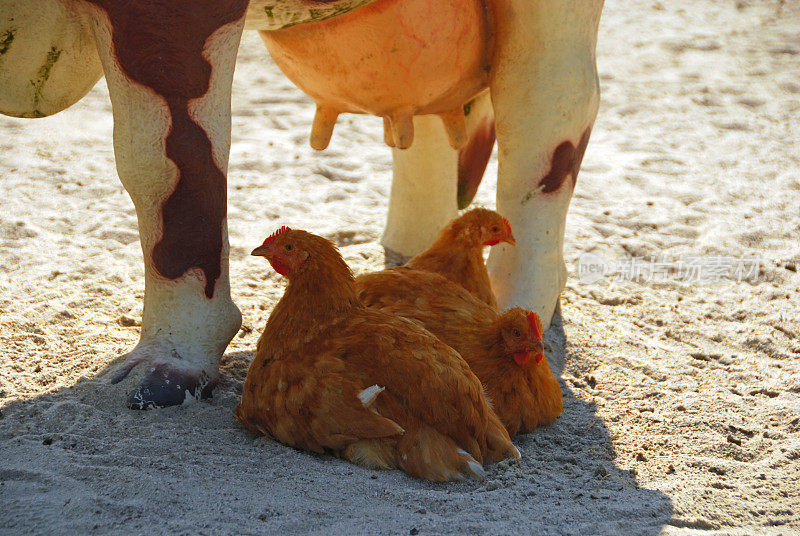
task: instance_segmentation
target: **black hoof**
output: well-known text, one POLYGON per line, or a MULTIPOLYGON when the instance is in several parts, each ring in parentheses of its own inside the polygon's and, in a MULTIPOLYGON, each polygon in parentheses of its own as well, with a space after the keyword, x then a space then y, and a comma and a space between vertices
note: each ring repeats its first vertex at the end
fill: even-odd
MULTIPOLYGON (((218 382, 218 378, 211 378, 204 371, 196 372, 174 368, 166 364, 155 364, 150 371, 140 382, 128 398, 127 403, 128 408, 141 410, 179 405, 189 398, 200 399, 211 398, 213 389, 218 382)), ((125 376, 120 372, 112 379, 119 381, 125 376)))
POLYGON ((411 257, 403 255, 388 248, 384 247, 384 264, 385 268, 391 268, 401 266, 408 262, 411 258, 411 257))

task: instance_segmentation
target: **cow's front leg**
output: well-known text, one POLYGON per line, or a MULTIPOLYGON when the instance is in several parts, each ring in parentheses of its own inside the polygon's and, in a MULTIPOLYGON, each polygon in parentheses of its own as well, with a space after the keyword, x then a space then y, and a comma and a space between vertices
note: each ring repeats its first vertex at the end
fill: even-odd
POLYGON ((599 93, 595 59, 595 47, 602 0, 495 0, 497 49, 492 68, 491 90, 497 127, 499 163, 497 195, 497 210, 510 220, 517 242, 516 247, 502 246, 493 248, 489 261, 491 280, 501 308, 517 305, 534 309, 548 326, 566 279, 562 250, 567 211, 583 155, 598 108, 599 93))
POLYGON ((210 0, 194 2, 124 2, 92 0, 93 27, 113 106, 115 155, 119 175, 136 208, 145 266, 145 299, 140 340, 111 381, 119 382, 141 363, 145 374, 127 401, 134 409, 181 404, 187 397, 208 397, 219 378, 218 362, 227 345, 240 327, 241 314, 230 299, 226 213, 226 174, 230 143, 230 91, 237 49, 242 30, 246 0, 210 0))

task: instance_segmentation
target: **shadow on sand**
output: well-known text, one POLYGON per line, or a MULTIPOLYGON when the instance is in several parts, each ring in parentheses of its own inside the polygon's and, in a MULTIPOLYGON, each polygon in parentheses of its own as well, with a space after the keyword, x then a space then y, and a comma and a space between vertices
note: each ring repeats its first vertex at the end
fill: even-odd
MULTIPOLYGON (((516 438, 524 459, 487 467, 487 479, 435 484, 415 480, 398 471, 369 471, 337 459, 299 452, 245 432, 232 417, 253 352, 234 352, 223 357, 221 381, 212 400, 146 412, 125 409, 125 396, 138 379, 137 373, 118 385, 108 385, 116 362, 95 378, 82 379, 74 386, 26 400, 5 404, 0 421, 0 533, 15 534, 61 533, 262 534, 270 533, 375 534, 657 534, 672 514, 671 500, 660 492, 639 487, 634 476, 615 465, 616 453, 605 424, 597 417, 594 406, 577 398, 563 384, 565 411, 554 425, 516 438)), ((545 336, 553 369, 559 376, 567 359, 581 359, 567 354, 563 327, 558 319, 545 336)))

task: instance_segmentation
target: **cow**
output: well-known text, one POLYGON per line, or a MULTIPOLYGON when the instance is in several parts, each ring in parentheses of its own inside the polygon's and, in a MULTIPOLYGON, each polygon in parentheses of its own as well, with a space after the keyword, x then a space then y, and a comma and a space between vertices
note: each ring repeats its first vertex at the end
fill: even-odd
POLYGON ((500 307, 519 305, 536 311, 548 327, 567 277, 562 252, 567 210, 600 101, 595 51, 603 0, 331 0, 37 0, 0 0, 0 113, 18 117, 48 117, 78 101, 105 75, 113 108, 115 156, 119 178, 135 205, 145 266, 145 296, 140 339, 111 380, 117 383, 140 363, 149 369, 130 395, 128 405, 135 408, 162 407, 209 396, 219 377, 218 361, 241 325, 241 314, 230 297, 226 211, 226 175, 230 146, 230 98, 237 48, 244 29, 258 30, 282 70, 318 103, 310 142, 316 148, 325 148, 339 112, 372 113, 384 117, 386 143, 393 147, 394 175, 386 228, 381 243, 406 257, 420 252, 473 194, 496 136, 498 149, 497 209, 511 221, 518 245, 494 248, 487 262, 500 307))

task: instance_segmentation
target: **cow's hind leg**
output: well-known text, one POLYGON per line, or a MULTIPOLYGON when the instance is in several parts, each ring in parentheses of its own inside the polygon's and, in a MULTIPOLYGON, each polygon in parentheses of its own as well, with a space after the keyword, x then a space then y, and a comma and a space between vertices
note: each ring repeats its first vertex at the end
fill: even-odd
POLYGON ((414 140, 410 148, 403 150, 393 148, 393 178, 386 227, 381 243, 388 249, 405 257, 416 255, 431 245, 442 228, 457 215, 459 208, 465 208, 472 200, 477 190, 492 152, 495 140, 493 116, 488 92, 483 92, 464 107, 468 137, 467 142, 459 151, 452 149, 440 118, 433 115, 414 116, 414 140))
POLYGON ((145 297, 140 341, 111 382, 121 381, 138 364, 146 365, 144 377, 131 394, 128 406, 139 408, 180 404, 188 397, 207 397, 218 380, 218 361, 240 326, 241 315, 230 299, 226 213, 226 174, 230 143, 230 88, 247 0, 205 0, 194 2, 119 2, 108 0, 92 0, 95 34, 113 105, 115 150, 118 173, 136 208, 145 265, 145 297))
POLYGON ((493 248, 489 261, 491 280, 501 308, 517 305, 534 309, 548 326, 566 279, 562 250, 567 210, 599 102, 598 81, 595 62, 595 47, 602 0, 494 0, 496 23, 496 53, 492 68, 491 92, 497 129, 499 164, 497 195, 497 210, 510 220, 517 242, 516 247, 502 246, 493 248))
POLYGON ((414 141, 409 149, 393 149, 393 178, 385 231, 381 241, 384 247, 406 258, 416 255, 432 244, 441 228, 457 215, 457 152, 450 147, 442 122, 437 116, 428 115, 414 117, 414 141))

